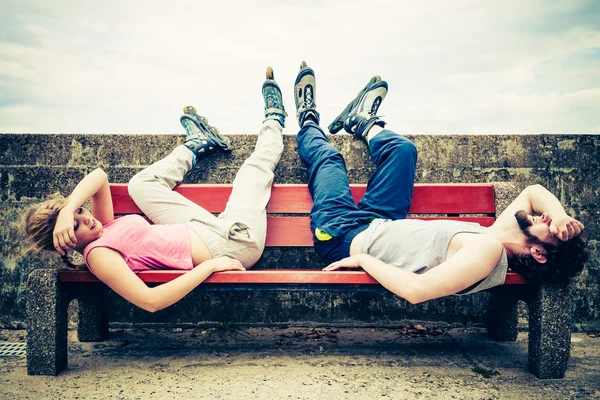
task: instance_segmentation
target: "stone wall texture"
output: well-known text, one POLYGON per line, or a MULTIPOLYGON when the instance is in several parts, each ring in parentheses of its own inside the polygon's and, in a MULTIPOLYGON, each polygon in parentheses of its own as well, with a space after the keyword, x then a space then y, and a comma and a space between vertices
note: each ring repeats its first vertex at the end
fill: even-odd
MULTIPOLYGON (((556 195, 570 214, 583 222, 593 256, 583 273, 575 281, 573 330, 600 330, 600 258, 598 250, 600 235, 600 135, 542 135, 409 135, 419 150, 417 183, 497 183, 498 211, 502 210, 515 194, 530 184, 542 184, 556 195)), ((68 195, 79 180, 94 168, 103 167, 112 182, 125 182, 138 171, 167 154, 174 146, 183 142, 181 135, 1 134, 0 139, 0 254, 0 327, 21 327, 25 322, 26 283, 29 272, 38 268, 57 268, 62 265, 58 256, 51 254, 34 254, 29 252, 20 229, 23 210, 31 204, 59 194, 68 195)), ((124 324, 129 322, 179 324, 205 322, 228 322, 270 324, 300 321, 349 323, 388 324, 404 319, 422 319, 452 323, 478 323, 484 320, 488 293, 461 297, 453 296, 414 306, 386 292, 349 293, 229 292, 211 292, 195 291, 173 307, 154 314, 143 312, 109 292, 111 321, 124 324)), ((230 135, 234 149, 231 155, 215 154, 187 175, 185 183, 231 183, 238 168, 254 148, 256 135, 230 135)), ((374 168, 364 143, 346 135, 331 136, 331 141, 345 156, 351 183, 366 183, 374 168)), ((312 249, 271 249, 267 250, 255 268, 271 268, 275 265, 291 268, 323 268, 312 249)), ((306 170, 297 154, 295 135, 284 135, 285 152, 275 174, 275 183, 306 183, 306 170)))

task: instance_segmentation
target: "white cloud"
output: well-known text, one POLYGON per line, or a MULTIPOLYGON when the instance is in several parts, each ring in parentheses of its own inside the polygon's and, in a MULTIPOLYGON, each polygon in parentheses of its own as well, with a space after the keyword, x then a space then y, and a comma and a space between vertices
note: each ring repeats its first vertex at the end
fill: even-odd
POLYGON ((87 2, 63 1, 56 3, 25 1, 6 5, 0 21, 0 132, 27 132, 184 133, 177 120, 184 104, 193 104, 225 133, 255 133, 263 117, 260 91, 266 65, 272 65, 284 93, 284 101, 289 115, 286 133, 296 133, 292 87, 300 61, 306 59, 316 72, 318 84, 317 101, 325 127, 373 74, 379 74, 390 83, 390 92, 382 107, 391 128, 403 132, 598 132, 600 109, 600 30, 586 21, 600 10, 590 1, 552 2, 488 2, 447 0, 434 2, 384 1, 366 3, 362 1, 246 2, 210 2, 106 1, 102 7, 87 2))

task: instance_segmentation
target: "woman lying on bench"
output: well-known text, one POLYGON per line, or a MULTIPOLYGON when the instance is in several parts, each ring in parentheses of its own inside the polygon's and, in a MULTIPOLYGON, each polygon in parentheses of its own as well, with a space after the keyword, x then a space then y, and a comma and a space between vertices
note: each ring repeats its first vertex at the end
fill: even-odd
POLYGON ((282 130, 286 115, 283 105, 281 92, 269 67, 262 91, 265 102, 265 119, 260 130, 254 152, 244 163, 235 177, 232 192, 224 212, 217 217, 201 207, 172 190, 196 164, 209 154, 217 150, 231 152, 230 141, 223 136, 190 106, 184 108, 184 114, 180 120, 187 133, 186 143, 175 148, 171 154, 140 172, 131 179, 128 187, 130 196, 153 224, 138 215, 130 215, 115 219, 107 175, 99 168, 82 179, 67 199, 49 200, 34 206, 27 212, 24 223, 27 236, 36 248, 59 252, 66 263, 72 250, 80 251, 89 270, 118 294, 139 307, 152 312, 168 307, 182 298, 214 272, 229 270, 244 270, 258 261, 264 249, 266 237, 266 206, 270 197, 274 171, 283 151, 282 130), (153 269, 178 269, 191 271, 174 280, 151 289, 136 276, 136 272, 153 269), (91 197, 91 211, 81 206, 91 197))

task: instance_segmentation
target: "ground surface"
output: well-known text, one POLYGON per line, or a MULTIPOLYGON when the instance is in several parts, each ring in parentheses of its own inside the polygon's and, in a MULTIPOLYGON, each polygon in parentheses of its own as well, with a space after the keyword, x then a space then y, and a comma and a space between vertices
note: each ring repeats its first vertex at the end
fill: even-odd
MULTIPOLYGON (((154 329, 112 330, 108 340, 100 343, 81 343, 76 340, 76 332, 71 330, 69 340, 69 368, 56 377, 27 376, 25 357, 0 357, 0 399, 270 399, 545 399, 600 399, 600 338, 574 333, 569 368, 564 380, 540 380, 527 371, 527 334, 520 334, 517 342, 499 343, 490 341, 483 330, 477 328, 444 330, 420 327, 410 329, 324 328, 247 328, 221 327, 206 329, 154 329)), ((0 330, 0 342, 25 342, 25 331, 0 330)))

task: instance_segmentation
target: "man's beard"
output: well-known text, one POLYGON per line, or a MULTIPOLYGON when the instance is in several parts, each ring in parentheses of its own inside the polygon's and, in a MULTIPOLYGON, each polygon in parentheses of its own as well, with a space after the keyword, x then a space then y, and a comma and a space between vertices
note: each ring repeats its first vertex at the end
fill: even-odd
POLYGON ((520 210, 515 213, 515 217, 521 231, 525 236, 530 243, 535 243, 539 244, 541 243, 539 239, 530 233, 529 228, 534 225, 529 219, 527 214, 524 210, 520 210))

